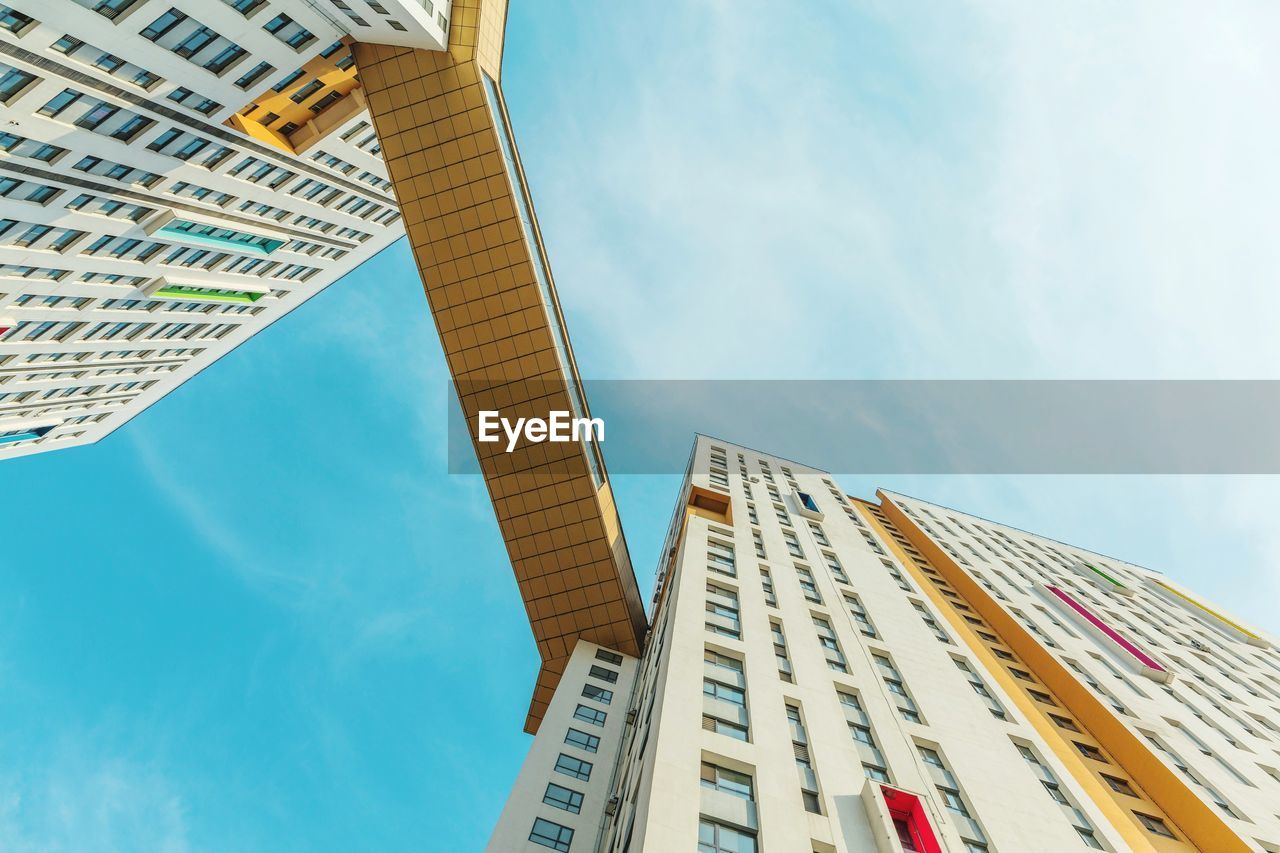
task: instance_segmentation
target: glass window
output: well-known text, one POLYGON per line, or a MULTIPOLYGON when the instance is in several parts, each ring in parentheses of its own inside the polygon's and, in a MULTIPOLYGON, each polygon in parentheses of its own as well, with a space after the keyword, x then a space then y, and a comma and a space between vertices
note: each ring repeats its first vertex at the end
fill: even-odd
POLYGON ((569 851, 571 842, 574 834, 572 829, 541 818, 536 818, 529 838, 531 842, 559 851, 569 851))
POLYGON ((756 838, 753 834, 701 817, 699 825, 698 853, 756 853, 757 849, 756 838))
POLYGON ((583 799, 583 794, 553 783, 549 783, 543 797, 543 802, 566 811, 576 814, 580 813, 583 799))
POLYGON ((585 733, 571 727, 567 732, 564 743, 574 746, 593 753, 597 751, 600 741, 600 737, 585 733))
POLYGON ((752 780, 749 775, 712 764, 704 761, 701 766, 701 786, 734 795, 753 802, 753 791, 752 780))
POLYGON ((596 678, 611 684, 616 683, 618 679, 619 673, 600 666, 592 665, 589 672, 590 677, 596 678))
POLYGON ((576 709, 574 715, 575 718, 596 726, 604 727, 606 716, 606 712, 602 711, 579 704, 576 709))
POLYGON ((558 757, 554 769, 560 773, 584 781, 589 780, 593 765, 589 762, 561 753, 558 757))
POLYGON ((588 684, 583 687, 582 695, 586 698, 605 704, 610 704, 613 697, 612 691, 597 686, 592 684, 588 684))
POLYGON ((0 79, 0 103, 6 103, 36 79, 34 75, 17 69, 9 68, 0 79))
POLYGON ((32 23, 33 19, 26 15, 6 6, 0 5, 0 28, 16 33, 20 31, 28 25, 32 23))
POLYGON ((1122 779, 1106 774, 1100 774, 1104 780, 1112 790, 1127 796, 1137 797, 1137 793, 1126 780, 1122 779))
POLYGON ((1157 835, 1170 838, 1176 837, 1161 818, 1134 811, 1135 815, 1147 830, 1157 835))
POLYGON ((704 695, 740 706, 745 707, 745 694, 743 690, 737 687, 724 684, 704 677, 704 695))
POLYGON ((235 85, 242 89, 247 89, 256 83, 263 77, 275 70, 273 66, 266 62, 260 62, 255 66, 235 81, 235 85))
POLYGON ((623 661, 623 657, 619 654, 602 649, 598 649, 595 655, 596 659, 601 660, 616 665, 620 665, 623 661))

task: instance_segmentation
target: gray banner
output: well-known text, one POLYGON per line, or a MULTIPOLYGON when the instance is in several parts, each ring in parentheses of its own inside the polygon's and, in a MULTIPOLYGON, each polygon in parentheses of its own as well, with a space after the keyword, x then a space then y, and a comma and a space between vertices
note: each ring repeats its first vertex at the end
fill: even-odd
MULTIPOLYGON (((584 383, 592 415, 605 421, 604 456, 612 474, 680 474, 685 468, 694 434, 699 432, 839 474, 1280 474, 1280 381, 1150 381, 926 380, 748 381, 598 380, 584 383)), ((448 459, 450 473, 480 472, 456 393, 451 394, 448 459)), ((490 398, 531 399, 545 396, 532 384, 490 398)))

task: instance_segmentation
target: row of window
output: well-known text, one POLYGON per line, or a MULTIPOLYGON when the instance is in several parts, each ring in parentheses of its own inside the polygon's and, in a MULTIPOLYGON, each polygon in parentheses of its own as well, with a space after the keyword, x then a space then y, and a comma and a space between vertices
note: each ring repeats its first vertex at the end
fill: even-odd
MULTIPOLYGON (((1112 766, 1098 745, 1085 739, 1084 731, 1002 640, 994 632, 989 624, 964 603, 951 585, 906 538, 878 507, 871 507, 869 511, 913 561, 917 568, 944 597, 994 656, 1000 660, 1019 685, 1033 701, 1046 708, 1045 716, 1059 728, 1075 736, 1067 738, 1083 758, 1101 766, 1112 766)), ((1133 808, 1134 819, 1154 834, 1174 837, 1162 818, 1133 808)), ((1130 796, 1137 796, 1135 789, 1124 778, 1097 770, 1099 775, 1113 791, 1130 796)), ((1097 692, 1110 699, 1119 711, 1124 712, 1124 707, 1077 663, 1067 660, 1068 664, 1097 692)), ((972 671, 967 671, 976 692, 990 696, 989 692, 972 671)), ((1075 828, 1087 845, 1092 835, 1092 828, 1076 823, 1075 828), (1082 830, 1087 828, 1089 836, 1082 830)), ((1015 608, 1010 608, 1010 613, 1031 628, 1032 623, 1015 608)), ((999 716, 995 703, 992 707, 993 715, 999 716)))
MULTIPOLYGON (((530 842, 559 851, 569 851, 574 834, 573 829, 542 817, 536 817, 528 837, 530 842)), ((549 780, 541 802, 554 808, 573 814, 580 814, 585 794, 565 782, 549 780)), ((553 766, 553 772, 579 782, 589 782, 594 767, 592 762, 568 752, 560 752, 553 766)), ((594 658, 602 663, 590 665, 587 678, 606 684, 613 685, 618 682, 620 672, 602 664, 622 665, 622 655, 598 648, 594 658)), ((586 753, 595 754, 600 746, 600 737, 571 726, 566 733, 563 744, 586 753)), ((578 703, 573 718, 592 726, 603 727, 608 716, 605 711, 578 703)), ((584 685, 581 695, 590 701, 607 705, 612 703, 613 691, 589 680, 584 685)))

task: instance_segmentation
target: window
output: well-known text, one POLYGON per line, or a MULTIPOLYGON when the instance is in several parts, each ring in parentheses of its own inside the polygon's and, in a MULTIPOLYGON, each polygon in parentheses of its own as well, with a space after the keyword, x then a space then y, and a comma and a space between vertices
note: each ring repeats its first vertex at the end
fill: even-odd
POLYGON ((290 97, 293 102, 301 104, 309 98, 324 88, 324 83, 318 79, 309 82, 295 91, 290 97))
POLYGON ((603 727, 607 716, 606 712, 602 711, 579 704, 576 709, 574 715, 575 718, 596 726, 603 727))
POLYGON ((559 851, 569 851, 574 832, 572 829, 541 818, 535 818, 529 841, 559 851))
POLYGON ((1056 725, 1065 730, 1075 732, 1081 732, 1072 719, 1063 716, 1050 713, 1048 716, 1056 725))
POLYGON ((1174 834, 1168 827, 1162 819, 1140 812, 1134 811, 1134 814, 1147 830, 1156 835, 1171 838, 1177 838, 1174 834))
POLYGON ((0 27, 14 33, 19 33, 27 26, 33 22, 32 18, 13 9, 7 6, 0 5, 0 27))
POLYGON ((811 614, 819 641, 823 647, 829 668, 839 672, 848 672, 847 661, 843 653, 834 630, 830 623, 827 619, 811 614))
POLYGON ((590 677, 596 678, 611 684, 617 683, 619 673, 600 666, 592 665, 589 672, 590 677))
POLYGON ((1103 763, 1108 763, 1106 759, 1100 750, 1094 746, 1078 742, 1072 741, 1076 748, 1085 757, 1103 763))
POLYGON ((1007 719, 1007 714, 1000 703, 990 691, 981 677, 961 658, 953 656, 953 662, 959 670, 965 673, 966 677, 975 693, 982 697, 993 716, 999 719, 1007 719))
POLYGON ((787 530, 783 532, 783 538, 786 543, 789 554, 795 557, 803 558, 804 554, 797 537, 794 532, 787 530))
POLYGON ((736 590, 707 581, 706 587, 707 597, 705 608, 707 614, 705 625, 707 630, 720 635, 737 639, 741 639, 738 596, 736 590))
POLYGON ((142 37, 154 42, 158 40, 180 23, 187 19, 186 15, 174 8, 170 8, 156 19, 141 32, 142 37))
POLYGON ((771 630, 779 674, 784 681, 793 682, 792 666, 788 656, 783 628, 779 622, 771 620, 771 630))
POLYGON ((131 141, 135 137, 141 132, 152 125, 154 121, 139 115, 134 115, 129 118, 110 134, 111 137, 127 142, 131 141))
POLYGON ((302 69, 297 69, 286 76, 272 87, 273 91, 278 93, 283 91, 294 83, 304 75, 305 71, 302 69))
POLYGON ((752 780, 749 775, 712 764, 704 761, 701 766, 700 783, 702 787, 724 792, 748 801, 754 801, 752 780))
POLYGON ((300 50, 315 39, 314 35, 297 23, 287 15, 281 13, 264 25, 263 29, 272 34, 281 41, 296 50, 300 50))
POLYGON ((119 107, 99 101, 75 122, 76 126, 88 130, 93 130, 120 111, 119 107))
POLYGON ((36 79, 34 75, 14 68, 8 68, 0 78, 0 103, 7 103, 36 79))
POLYGON ((583 794, 553 783, 548 783, 542 802, 575 814, 580 813, 583 799, 583 794))
POLYGON ((561 753, 558 757, 554 768, 556 772, 584 781, 589 780, 593 765, 589 762, 561 753))
POLYGON ((217 34, 211 29, 205 26, 199 26, 173 48, 173 52, 184 58, 189 58, 205 48, 217 38, 217 34))
POLYGON ((861 633, 870 638, 877 638, 877 633, 861 601, 856 595, 845 593, 844 598, 850 612, 858 626, 861 633))
POLYGON ((944 630, 922 602, 917 600, 911 600, 912 607, 917 611, 925 625, 932 631, 936 639, 941 642, 947 644, 953 644, 953 642, 944 630))
POLYGON ((971 817, 958 791, 941 786, 938 789, 945 807, 965 817, 971 817))
POLYGON ((595 655, 596 659, 615 665, 621 665, 623 661, 622 655, 602 649, 598 649, 595 655))
POLYGON ((264 0, 224 0, 222 1, 246 17, 263 4, 264 0))
POLYGON ((247 51, 236 44, 229 44, 217 53, 214 57, 204 64, 204 68, 214 74, 219 75, 245 55, 247 51))
POLYGON ((772 607, 777 607, 777 600, 772 581, 771 574, 767 568, 761 567, 760 569, 762 589, 764 593, 766 604, 772 607))
POLYGON ((1136 798, 1138 796, 1135 790, 1131 786, 1128 781, 1106 774, 1100 774, 1102 778, 1113 791, 1128 796, 1136 798))
POLYGON ((827 552, 823 552, 823 556, 829 570, 837 581, 846 584, 850 584, 849 579, 842 565, 834 553, 827 552))
POLYGON ((718 700, 745 707, 745 692, 740 688, 722 683, 709 678, 704 678, 704 695, 718 700))
POLYGON ((699 829, 698 853, 756 853, 757 849, 756 835, 704 818, 700 818, 699 829))
POLYGON ((262 78, 275 70, 273 66, 266 62, 260 62, 235 81, 235 85, 242 89, 248 89, 256 83, 262 78))
POLYGON ((798 770, 803 803, 807 812, 822 815, 817 778, 811 763, 807 741, 807 735, 800 710, 797 706, 786 705, 785 709, 792 735, 794 754, 798 770))
POLYGON ((890 659, 880 654, 873 654, 873 658, 879 669, 883 680, 889 692, 893 693, 900 715, 907 721, 917 723, 922 722, 918 709, 903 682, 900 674, 890 659))
POLYGON ((736 572, 733 545, 713 539, 708 539, 708 565, 711 570, 736 578, 736 572))
POLYGON ((725 735, 744 742, 749 740, 747 727, 739 724, 730 722, 710 715, 704 714, 702 718, 703 722, 703 729, 712 732, 725 735))
POLYGON ((1097 839, 1096 835, 1092 829, 1086 829, 1082 827, 1074 826, 1082 841, 1088 848, 1101 850, 1105 849, 1097 839))
POLYGON ((600 737, 585 733, 571 727, 567 733, 564 742, 569 745, 575 746, 589 752, 596 753, 600 742, 600 737))
POLYGON ((1057 705, 1056 701, 1049 695, 1040 691, 1034 690, 1029 690, 1027 691, 1030 696, 1043 704, 1056 707, 1057 705))
POLYGON ((816 587, 816 582, 812 573, 808 568, 797 565, 796 570, 799 583, 806 599, 811 602, 818 604, 823 604, 822 598, 816 587))
MULTIPOLYGON (((40 115, 48 117, 55 117, 80 98, 80 94, 70 89, 65 89, 56 95, 37 111, 40 115)), ((10 75, 6 75, 4 87, 6 92, 10 90, 7 82, 10 75)))
POLYGON ((599 702, 603 704, 610 704, 613 696, 612 691, 597 686, 593 684, 587 684, 583 687, 582 696, 591 700, 599 702))

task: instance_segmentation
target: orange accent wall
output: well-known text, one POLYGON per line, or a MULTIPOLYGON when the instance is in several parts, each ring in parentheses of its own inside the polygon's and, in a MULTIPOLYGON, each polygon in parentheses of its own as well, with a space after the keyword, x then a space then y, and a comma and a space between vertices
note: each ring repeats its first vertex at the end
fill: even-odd
POLYGON ((885 494, 878 491, 882 511, 979 615, 986 620, 1032 671, 1084 725, 1104 749, 1129 774, 1194 846, 1210 853, 1248 853, 1252 848, 1166 764, 1065 666, 1046 649, 885 494))

